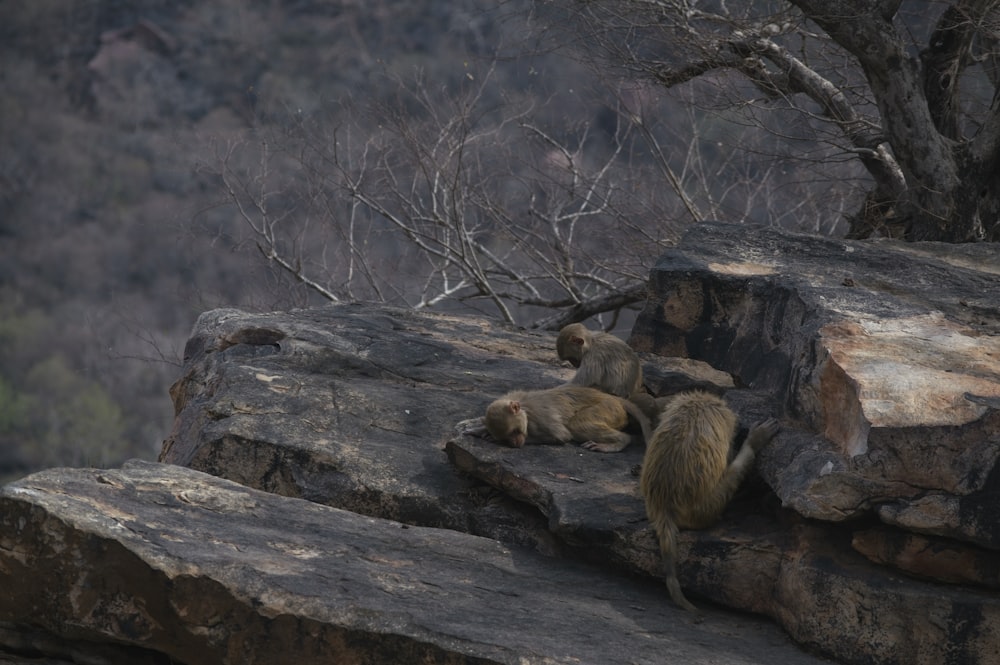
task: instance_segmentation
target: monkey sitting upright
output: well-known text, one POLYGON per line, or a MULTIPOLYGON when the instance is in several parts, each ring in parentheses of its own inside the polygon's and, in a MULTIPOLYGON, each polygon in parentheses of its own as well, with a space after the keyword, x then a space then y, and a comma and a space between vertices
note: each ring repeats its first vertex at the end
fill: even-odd
POLYGON ((562 327, 557 338, 556 349, 560 360, 568 361, 578 370, 569 384, 593 387, 610 394, 629 399, 640 407, 649 419, 656 418, 656 409, 653 398, 644 391, 641 363, 636 353, 626 342, 608 333, 591 331, 578 322, 562 327))
POLYGON ((717 520, 751 466, 757 452, 774 437, 780 427, 775 419, 769 419, 753 427, 734 460, 728 460, 731 443, 737 431, 737 417, 721 398, 701 390, 677 394, 664 407, 655 430, 647 442, 640 478, 640 490, 644 498, 647 515, 658 536, 666 585, 673 602, 692 612, 699 612, 684 596, 676 575, 676 542, 678 529, 700 529, 709 527, 717 520))
POLYGON ((587 387, 566 385, 546 390, 511 392, 489 404, 484 418, 464 421, 458 425, 459 432, 466 434, 481 434, 485 431, 498 442, 515 447, 521 447, 527 443, 567 443, 571 441, 581 442, 586 449, 601 452, 619 452, 631 442, 632 436, 622 431, 631 417, 637 421, 645 436, 651 435, 650 422, 639 408, 627 400, 587 387))

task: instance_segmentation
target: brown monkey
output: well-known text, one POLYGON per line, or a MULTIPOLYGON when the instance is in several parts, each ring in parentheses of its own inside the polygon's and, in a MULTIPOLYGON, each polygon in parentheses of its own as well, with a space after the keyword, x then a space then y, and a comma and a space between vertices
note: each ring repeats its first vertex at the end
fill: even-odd
POLYGON ((587 387, 566 385, 546 390, 511 392, 491 403, 482 424, 496 441, 518 448, 527 443, 566 443, 572 441, 582 442, 584 448, 600 452, 617 452, 625 448, 631 441, 632 436, 620 430, 627 425, 630 416, 638 422, 645 436, 649 436, 651 428, 647 417, 633 404, 627 400, 587 387))
POLYGON ((664 407, 657 426, 647 444, 640 477, 640 489, 645 501, 647 515, 658 536, 667 588, 674 602, 686 609, 697 613, 697 609, 684 597, 676 575, 676 541, 678 529, 705 529, 717 520, 753 463, 756 452, 772 439, 778 430, 777 420, 769 419, 753 427, 735 458, 730 462, 728 458, 731 444, 737 430, 737 417, 721 398, 703 390, 677 394, 664 407))
POLYGON ((653 398, 644 391, 641 365, 637 355, 626 342, 608 333, 591 331, 579 323, 573 323, 562 328, 555 343, 559 360, 567 360, 578 370, 569 384, 593 387, 613 395, 626 398, 636 403, 651 420, 657 415, 653 398))
POLYGON ((594 387, 611 394, 626 398, 642 389, 642 369, 637 355, 624 341, 608 333, 591 331, 579 323, 573 323, 562 328, 555 343, 559 360, 567 360, 578 370, 570 383, 577 385, 594 387))

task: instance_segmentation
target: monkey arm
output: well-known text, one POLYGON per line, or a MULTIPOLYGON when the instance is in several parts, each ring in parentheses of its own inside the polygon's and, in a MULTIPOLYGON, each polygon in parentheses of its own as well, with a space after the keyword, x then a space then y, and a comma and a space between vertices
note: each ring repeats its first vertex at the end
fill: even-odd
POLYGON ((775 418, 770 418, 753 426, 743 446, 749 446, 756 452, 762 449, 766 444, 772 440, 781 427, 775 418))
POLYGON ((470 435, 485 438, 487 434, 487 429, 485 425, 485 420, 482 416, 470 419, 462 420, 455 425, 455 430, 458 435, 470 435))

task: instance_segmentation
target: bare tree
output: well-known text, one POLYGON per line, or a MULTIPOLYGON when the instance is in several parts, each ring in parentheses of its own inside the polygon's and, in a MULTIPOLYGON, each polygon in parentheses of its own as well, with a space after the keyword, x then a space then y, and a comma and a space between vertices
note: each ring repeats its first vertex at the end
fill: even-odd
POLYGON ((470 73, 465 89, 456 93, 433 89, 421 79, 400 86, 394 102, 338 110, 331 121, 300 117, 280 130, 269 128, 220 146, 215 159, 225 192, 260 256, 326 300, 370 300, 421 308, 462 306, 488 312, 508 322, 555 329, 569 322, 618 311, 644 300, 646 274, 665 242, 676 237, 677 199, 654 184, 647 142, 625 113, 614 112, 614 127, 598 136, 587 120, 573 126, 547 127, 537 119, 537 100, 498 95, 488 70, 480 76, 470 73))
POLYGON ((824 161, 853 160, 862 166, 869 185, 857 211, 847 216, 850 236, 865 237, 875 233, 917 240, 967 241, 1000 239, 1000 93, 998 87, 999 0, 961 0, 953 2, 882 0, 775 0, 771 2, 675 0, 633 0, 593 1, 564 0, 535 4, 542 23, 559 29, 588 52, 601 54, 600 66, 617 65, 627 74, 670 88, 710 79, 729 91, 732 105, 777 136, 795 140, 798 128, 805 128, 831 149, 824 161), (792 110, 799 116, 796 125, 768 122, 767 112, 792 110))

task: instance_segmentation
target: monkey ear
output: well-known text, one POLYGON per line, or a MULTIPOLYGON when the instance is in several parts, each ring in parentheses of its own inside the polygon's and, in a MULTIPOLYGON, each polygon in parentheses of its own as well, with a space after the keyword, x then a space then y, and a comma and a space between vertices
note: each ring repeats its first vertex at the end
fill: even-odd
POLYGON ((511 401, 508 406, 508 408, 511 414, 517 414, 521 409, 521 404, 517 401, 511 401))
POLYGON ((578 336, 572 336, 571 341, 574 345, 581 346, 584 344, 584 340, 582 337, 578 336))

